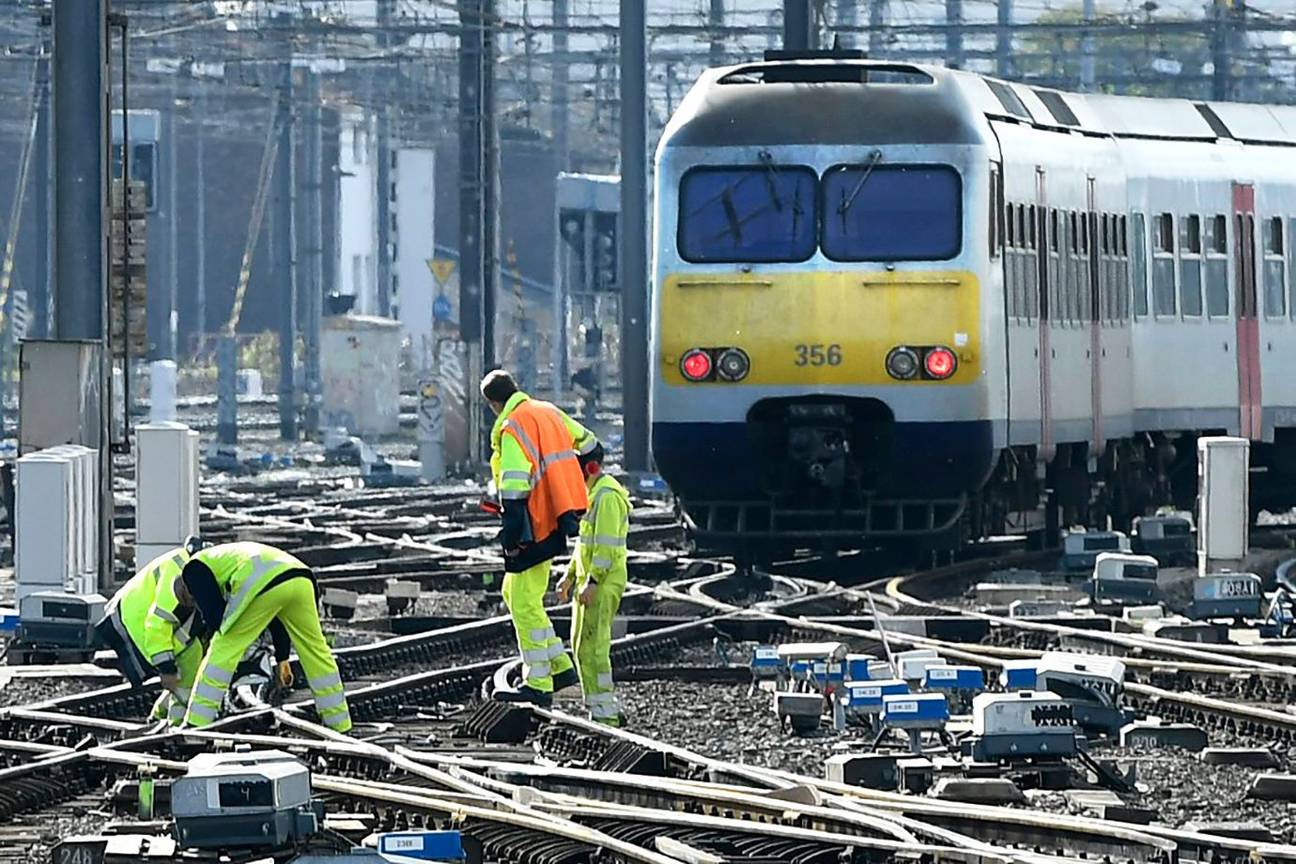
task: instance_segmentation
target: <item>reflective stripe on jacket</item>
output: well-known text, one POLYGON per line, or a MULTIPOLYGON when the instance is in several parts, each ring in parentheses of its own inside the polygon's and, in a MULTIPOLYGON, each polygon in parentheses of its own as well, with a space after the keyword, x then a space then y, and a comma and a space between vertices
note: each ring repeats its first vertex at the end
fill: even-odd
POLYGON ((192 556, 210 570, 226 602, 220 622, 207 622, 208 632, 226 632, 249 605, 274 578, 287 571, 297 569, 309 571, 306 565, 287 552, 264 544, 253 542, 238 542, 209 547, 192 556))
MULTIPOLYGON (((156 643, 156 638, 150 640, 148 624, 159 586, 170 582, 179 575, 188 557, 182 548, 176 548, 153 559, 146 564, 115 594, 110 604, 109 612, 118 614, 126 633, 145 659, 152 663, 154 651, 150 650, 151 643, 156 643)), ((171 629, 167 628, 165 649, 168 653, 172 650, 171 629)), ((170 610, 174 616, 176 603, 170 610)))
POLYGON ((616 479, 607 474, 600 474, 589 489, 590 507, 581 521, 578 545, 573 559, 576 569, 577 584, 582 586, 587 577, 598 583, 610 580, 619 580, 623 585, 626 579, 626 549, 631 507, 628 492, 616 479))
POLYGON ((541 543, 559 530, 559 517, 569 513, 583 513, 588 507, 588 495, 577 457, 578 452, 587 452, 597 446, 597 439, 586 429, 552 404, 531 398, 519 392, 509 399, 492 429, 492 469, 501 500, 525 500, 531 525, 531 536, 535 543, 541 543))

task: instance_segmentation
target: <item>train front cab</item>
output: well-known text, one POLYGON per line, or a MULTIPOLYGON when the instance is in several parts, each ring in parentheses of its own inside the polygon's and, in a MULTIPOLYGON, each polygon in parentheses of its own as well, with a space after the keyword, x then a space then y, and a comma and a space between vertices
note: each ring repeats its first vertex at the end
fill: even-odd
POLYGON ((888 141, 885 111, 874 111, 875 122, 849 140, 832 140, 843 131, 818 128, 818 142, 780 145, 699 142, 686 123, 672 125, 659 150, 653 331, 652 444, 657 467, 677 495, 695 537, 711 546, 751 542, 859 541, 864 538, 946 536, 955 528, 968 496, 983 486, 997 459, 994 422, 1004 354, 992 335, 1003 319, 986 300, 1000 289, 989 269, 986 213, 991 158, 978 126, 960 121, 958 141, 888 141))

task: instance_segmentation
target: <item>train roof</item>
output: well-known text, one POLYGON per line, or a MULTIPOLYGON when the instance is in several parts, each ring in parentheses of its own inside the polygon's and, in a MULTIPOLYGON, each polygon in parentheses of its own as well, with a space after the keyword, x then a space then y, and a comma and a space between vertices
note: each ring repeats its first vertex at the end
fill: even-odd
POLYGON ((983 122, 970 111, 961 90, 945 70, 921 68, 907 63, 794 61, 754 63, 707 70, 683 101, 668 126, 664 139, 672 146, 754 146, 793 143, 840 145, 889 142, 924 143, 981 143, 983 122))
POLYGON ((1285 106, 1073 93, 937 67, 889 61, 816 59, 757 62, 708 70, 692 88, 667 128, 663 146, 727 146, 787 144, 932 143, 980 143, 985 118, 1102 137, 1197 141, 1236 140, 1246 143, 1296 147, 1296 106, 1285 106))

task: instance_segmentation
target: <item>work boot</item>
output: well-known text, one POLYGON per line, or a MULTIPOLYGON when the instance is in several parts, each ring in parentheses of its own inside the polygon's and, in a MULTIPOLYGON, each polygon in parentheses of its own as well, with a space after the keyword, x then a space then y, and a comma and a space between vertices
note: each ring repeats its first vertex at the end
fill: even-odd
POLYGON ((555 693, 568 687, 579 686, 580 682, 579 676, 577 670, 573 667, 563 672, 553 676, 553 684, 555 693))
POLYGON ((547 708, 552 706, 552 694, 539 691, 527 685, 523 685, 515 690, 498 689, 493 692, 492 698, 498 701, 512 703, 529 703, 541 707, 547 708))

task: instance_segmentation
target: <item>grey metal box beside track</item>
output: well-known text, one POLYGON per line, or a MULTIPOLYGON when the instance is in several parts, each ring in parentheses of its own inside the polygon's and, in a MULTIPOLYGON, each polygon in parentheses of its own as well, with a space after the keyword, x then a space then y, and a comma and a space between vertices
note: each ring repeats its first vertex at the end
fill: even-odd
POLYGON ((191 761, 188 774, 173 783, 171 793, 171 806, 177 839, 183 846, 199 848, 280 847, 318 831, 321 815, 311 805, 310 772, 303 764, 276 751, 262 753, 204 754, 191 761))

